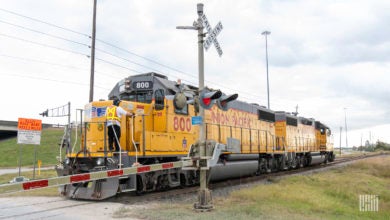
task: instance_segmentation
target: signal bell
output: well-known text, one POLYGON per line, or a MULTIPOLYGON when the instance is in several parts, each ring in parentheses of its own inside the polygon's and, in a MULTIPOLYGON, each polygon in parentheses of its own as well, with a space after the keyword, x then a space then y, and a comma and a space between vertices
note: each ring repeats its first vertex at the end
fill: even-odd
POLYGON ((203 89, 200 94, 199 101, 200 105, 205 109, 210 109, 216 101, 216 99, 220 98, 222 95, 221 91, 217 90, 218 91, 211 91, 207 89, 203 89))
POLYGON ((224 111, 227 111, 229 108, 229 102, 230 102, 237 99, 238 98, 238 94, 233 94, 231 95, 223 95, 217 100, 217 104, 220 109, 224 111))

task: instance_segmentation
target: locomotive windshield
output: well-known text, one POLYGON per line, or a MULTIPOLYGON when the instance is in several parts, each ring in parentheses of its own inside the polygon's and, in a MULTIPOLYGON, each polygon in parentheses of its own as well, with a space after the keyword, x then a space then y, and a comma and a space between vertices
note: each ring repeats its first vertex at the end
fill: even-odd
POLYGON ((152 90, 146 90, 141 91, 133 91, 129 93, 125 93, 120 95, 120 99, 122 100, 138 102, 146 103, 150 103, 152 102, 152 98, 153 92, 152 90))

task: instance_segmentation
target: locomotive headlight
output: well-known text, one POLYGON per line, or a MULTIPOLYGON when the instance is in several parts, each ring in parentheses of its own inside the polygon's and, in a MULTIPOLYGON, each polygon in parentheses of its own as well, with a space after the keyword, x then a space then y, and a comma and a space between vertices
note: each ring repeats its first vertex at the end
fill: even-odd
POLYGON ((98 166, 102 166, 104 163, 104 158, 98 158, 96 161, 96 165, 98 166))

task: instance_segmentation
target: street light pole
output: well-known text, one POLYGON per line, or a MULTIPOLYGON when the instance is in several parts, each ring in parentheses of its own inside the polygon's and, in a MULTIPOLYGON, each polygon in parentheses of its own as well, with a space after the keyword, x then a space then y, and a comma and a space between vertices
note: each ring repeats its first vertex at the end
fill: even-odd
POLYGON ((341 156, 341 151, 342 145, 341 147, 342 143, 342 126, 340 126, 340 147, 339 152, 340 150, 340 154, 341 156))
POLYGON ((267 80, 267 91, 268 109, 270 109, 270 104, 269 87, 269 81, 268 64, 268 56, 267 39, 267 35, 271 34, 271 32, 269 31, 263 31, 265 32, 261 32, 263 33, 261 34, 265 36, 266 48, 266 64, 267 80))
POLYGON ((346 148, 348 148, 348 143, 347 128, 347 124, 346 113, 346 109, 348 108, 344 108, 345 116, 345 126, 346 140, 346 148))

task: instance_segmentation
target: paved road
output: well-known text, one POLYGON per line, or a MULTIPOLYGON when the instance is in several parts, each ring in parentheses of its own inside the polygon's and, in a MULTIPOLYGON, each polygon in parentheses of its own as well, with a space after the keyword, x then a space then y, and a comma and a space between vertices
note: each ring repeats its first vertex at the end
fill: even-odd
MULTIPOLYGON (((15 173, 13 174, 18 175, 19 169, 20 168, 4 168, 0 169, 0 175, 9 174, 15 173)), ((33 168, 28 168, 22 167, 21 170, 21 172, 29 171, 33 171, 33 168)), ((54 169, 54 167, 42 167, 41 170, 47 170, 54 169)), ((36 168, 36 173, 38 172, 38 168, 36 168)))
MULTIPOLYGON (((120 213, 122 209, 133 209, 140 208, 139 205, 128 205, 120 203, 100 201, 102 202, 88 201, 82 201, 70 200, 60 197, 5 197, 0 199, 0 219, 18 219, 16 220, 37 219, 72 220, 77 219, 105 220, 114 219, 115 213, 120 213)), ((130 216, 126 216, 126 219, 137 219, 130 216)))

